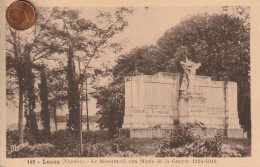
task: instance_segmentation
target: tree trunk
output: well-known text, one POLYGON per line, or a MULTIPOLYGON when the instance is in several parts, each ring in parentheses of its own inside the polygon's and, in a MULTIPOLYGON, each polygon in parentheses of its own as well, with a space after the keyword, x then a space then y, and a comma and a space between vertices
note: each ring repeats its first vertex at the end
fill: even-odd
POLYGON ((67 93, 68 97, 69 119, 67 123, 68 128, 73 131, 75 132, 75 134, 76 140, 78 144, 79 154, 83 153, 82 152, 82 138, 81 121, 80 102, 80 97, 79 88, 78 90, 79 85, 77 80, 76 77, 74 61, 74 55, 73 46, 71 45, 69 46, 68 57, 67 73, 68 87, 67 93))
POLYGON ((14 61, 14 67, 17 74, 18 79, 19 93, 19 117, 18 121, 19 139, 19 144, 25 143, 24 142, 24 127, 23 123, 24 115, 24 105, 23 107, 24 101, 24 93, 25 89, 24 84, 24 71, 23 67, 22 60, 19 54, 20 50, 19 40, 17 36, 17 32, 16 31, 12 31, 11 27, 8 28, 10 28, 10 32, 12 36, 13 40, 14 56, 15 56, 14 61))
POLYGON ((34 90, 34 79, 35 77, 32 71, 32 68, 30 59, 29 55, 26 54, 25 57, 24 72, 25 70, 25 90, 26 106, 25 111, 26 121, 25 130, 31 135, 32 139, 30 142, 34 143, 37 142, 38 136, 38 127, 36 119, 36 115, 34 110, 36 106, 36 96, 34 90))
POLYGON ((23 125, 23 120, 24 116, 23 111, 23 92, 24 94, 22 86, 20 83, 21 83, 21 79, 19 79, 19 117, 18 122, 19 138, 19 144, 25 143, 24 142, 24 138, 23 125))
POLYGON ((68 87, 68 91, 67 89, 68 95, 68 101, 69 113, 68 128, 71 130, 75 130, 77 133, 80 129, 80 94, 78 88, 79 85, 76 79, 75 69, 74 62, 74 58, 72 46, 69 47, 68 62, 67 73, 68 87))
POLYGON ((53 114, 55 126, 55 130, 57 131, 57 106, 56 102, 53 102, 52 106, 53 108, 53 114))
POLYGON ((86 78, 86 108, 87 122, 87 131, 89 131, 89 117, 88 104, 88 88, 87 90, 88 86, 88 83, 86 78))
POLYGON ((47 79, 46 74, 44 70, 45 69, 42 69, 41 74, 41 83, 39 85, 40 90, 40 94, 41 106, 42 110, 40 115, 41 115, 42 124, 44 129, 43 130, 44 134, 48 140, 48 138, 50 134, 50 115, 48 107, 49 107, 48 96, 47 79))

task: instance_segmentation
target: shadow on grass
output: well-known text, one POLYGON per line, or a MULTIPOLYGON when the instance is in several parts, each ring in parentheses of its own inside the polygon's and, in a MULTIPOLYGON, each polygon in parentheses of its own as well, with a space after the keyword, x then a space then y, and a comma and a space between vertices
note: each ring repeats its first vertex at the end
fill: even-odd
POLYGON ((245 148, 247 156, 246 154, 246 157, 250 157, 251 155, 251 141, 250 139, 246 139, 245 137, 245 139, 229 138, 223 138, 223 144, 226 144, 231 146, 232 147, 243 146, 241 147, 245 148))
POLYGON ((163 139, 159 139, 153 138, 152 139, 148 138, 141 139, 135 138, 131 139, 130 138, 130 142, 137 151, 137 153, 141 156, 155 156, 155 154, 157 150, 159 145, 163 143, 163 139))

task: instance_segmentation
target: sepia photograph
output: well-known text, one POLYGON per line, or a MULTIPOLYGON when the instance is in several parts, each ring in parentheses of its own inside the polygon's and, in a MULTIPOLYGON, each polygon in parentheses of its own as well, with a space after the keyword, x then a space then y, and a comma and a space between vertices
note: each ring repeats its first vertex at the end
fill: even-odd
MULTIPOLYGON (((251 23, 250 6, 242 5, 162 7, 147 6, 139 7, 36 7, 28 3, 28 8, 18 9, 22 5, 13 3, 6 11, 5 32, 5 88, 6 94, 4 98, 6 103, 5 154, 7 159, 55 157, 59 158, 80 157, 182 157, 208 157, 212 158, 243 157, 250 158, 252 145, 251 110, 251 68, 250 43, 251 23)), ((106 160, 105 163, 119 163, 114 160, 106 160)))

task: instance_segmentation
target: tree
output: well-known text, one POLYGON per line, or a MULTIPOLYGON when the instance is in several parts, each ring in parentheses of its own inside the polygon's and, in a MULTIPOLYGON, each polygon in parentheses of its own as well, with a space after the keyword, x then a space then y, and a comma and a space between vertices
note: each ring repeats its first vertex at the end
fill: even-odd
MULTIPOLYGON (((19 91, 19 119, 18 123, 19 127, 19 144, 23 143, 23 118, 25 114, 26 120, 26 126, 25 130, 29 132, 35 140, 37 136, 38 129, 35 112, 37 93, 37 88, 35 87, 35 83, 40 81, 45 82, 48 78, 44 79, 44 71, 48 69, 46 61, 48 61, 48 57, 54 52, 52 47, 47 48, 42 46, 42 42, 44 35, 49 32, 46 28, 53 18, 51 13, 48 8, 39 8, 37 15, 37 19, 33 27, 23 32, 13 29, 9 26, 7 26, 7 29, 10 33, 6 35, 7 46, 6 51, 6 64, 8 78, 12 77, 11 82, 7 82, 12 84, 16 83, 19 91), (42 76, 42 80, 41 81, 40 76, 42 76), (42 75, 37 74, 42 73, 42 75)), ((48 134, 50 133, 49 130, 48 103, 48 98, 46 98, 47 85, 44 83, 40 83, 41 90, 40 97, 42 105, 42 110, 44 114, 41 114, 42 119, 44 126, 44 131, 48 134), (41 95, 45 94, 44 97, 41 95)), ((9 91, 10 94, 10 88, 9 91)))
POLYGON ((166 69, 162 68, 165 63, 164 57, 161 57, 157 47, 158 46, 146 46, 135 48, 134 49, 130 51, 130 53, 123 55, 120 56, 116 61, 117 64, 113 67, 112 72, 112 73, 116 80, 118 80, 118 77, 122 79, 122 77, 132 75, 135 70, 137 70, 141 73, 148 75, 150 75, 160 71, 166 71, 164 70, 166 69))
POLYGON ((94 93, 93 97, 97 99, 97 107, 101 109, 96 114, 101 116, 99 120, 98 121, 100 128, 105 129, 106 129, 107 127, 110 138, 114 138, 117 134, 120 127, 121 128, 122 127, 124 112, 124 83, 111 83, 114 85, 110 85, 107 87, 101 87, 95 88, 98 90, 94 93))
POLYGON ((215 80, 230 81, 234 81, 238 83, 238 109, 240 121, 244 129, 250 134, 250 128, 251 124, 250 117, 250 45, 250 28, 245 24, 245 20, 235 16, 226 14, 216 15, 206 15, 200 15, 194 16, 183 21, 181 23, 167 31, 158 41, 158 48, 162 51, 164 56, 171 60, 169 65, 173 62, 172 66, 175 66, 176 71, 181 72, 181 68, 178 65, 179 60, 183 59, 185 56, 197 62, 198 60, 203 65, 198 69, 197 74, 211 76, 215 80))
POLYGON ((64 107, 68 103, 67 92, 66 75, 65 68, 61 63, 58 67, 54 68, 51 70, 49 70, 46 72, 48 77, 47 82, 49 92, 48 97, 49 104, 51 117, 55 118, 54 119, 56 129, 57 131, 57 109, 60 108, 64 107))
MULTIPOLYGON (((83 91, 83 85, 88 77, 87 71, 90 67, 89 65, 92 60, 104 54, 104 49, 109 48, 118 49, 122 45, 110 41, 115 35, 124 30, 127 25, 125 18, 127 14, 133 12, 129 9, 125 8, 118 8, 113 13, 101 12, 96 16, 96 20, 93 21, 82 18, 80 12, 76 10, 65 8, 54 8, 52 12, 55 20, 44 28, 48 31, 44 34, 44 40, 41 44, 41 48, 52 48, 51 52, 63 58, 55 61, 65 65, 66 74, 67 94, 69 113, 68 128, 77 134, 81 134, 81 118, 80 105, 81 95, 83 91)), ((80 140, 80 136, 76 139, 80 140)))
POLYGON ((40 73, 40 75, 41 83, 39 84, 40 92, 41 106, 42 110, 40 114, 42 119, 41 118, 42 122, 44 129, 43 128, 44 133, 43 133, 47 140, 50 134, 50 117, 49 106, 48 93, 47 78, 45 69, 42 69, 40 73))
POLYGON ((7 71, 7 75, 12 78, 12 83, 17 83, 19 92, 19 119, 18 123, 19 129, 19 142, 21 145, 24 141, 23 136, 23 124, 24 110, 25 108, 26 125, 26 129, 32 136, 32 137, 36 138, 38 131, 37 123, 35 116, 35 98, 36 98, 34 85, 35 77, 35 70, 39 70, 43 66, 36 61, 48 55, 42 55, 40 50, 38 50, 39 40, 43 32, 43 27, 51 20, 46 11, 41 9, 38 14, 38 18, 36 22, 34 27, 26 31, 27 35, 24 35, 24 33, 17 31, 13 29, 9 26, 6 27, 10 33, 6 36, 7 45, 6 54, 7 66, 6 64, 7 71), (25 107, 23 106, 25 102, 25 107))

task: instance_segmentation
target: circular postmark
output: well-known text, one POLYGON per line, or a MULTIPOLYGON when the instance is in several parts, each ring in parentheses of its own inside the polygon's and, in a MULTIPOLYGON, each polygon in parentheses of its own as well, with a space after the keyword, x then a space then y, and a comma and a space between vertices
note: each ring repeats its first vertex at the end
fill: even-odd
POLYGON ((32 5, 27 2, 23 1, 14 1, 7 9, 6 14, 6 18, 10 26, 16 29, 21 30, 25 30, 31 27, 34 23, 36 18, 36 14, 35 10, 32 5))

